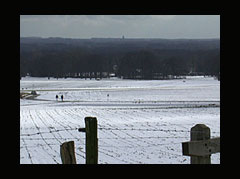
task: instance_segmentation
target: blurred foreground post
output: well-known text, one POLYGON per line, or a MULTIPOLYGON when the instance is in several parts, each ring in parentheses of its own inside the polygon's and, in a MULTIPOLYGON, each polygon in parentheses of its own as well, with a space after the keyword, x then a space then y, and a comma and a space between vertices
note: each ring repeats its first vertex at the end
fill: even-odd
POLYGON ((76 164, 76 160, 74 146, 74 141, 71 141, 63 143, 60 147, 60 152, 62 163, 63 164, 76 164))

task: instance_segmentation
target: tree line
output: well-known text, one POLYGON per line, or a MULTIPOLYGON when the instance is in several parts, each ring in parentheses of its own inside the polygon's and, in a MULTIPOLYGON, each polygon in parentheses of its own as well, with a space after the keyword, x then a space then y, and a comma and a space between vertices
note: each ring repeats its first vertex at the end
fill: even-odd
POLYGON ((35 39, 23 38, 20 42, 20 78, 29 75, 35 77, 107 77, 113 72, 117 77, 133 79, 158 79, 170 76, 178 76, 199 74, 204 75, 212 75, 216 76, 220 74, 220 39, 206 40, 146 40, 98 39, 80 40, 76 41, 68 39, 35 39))

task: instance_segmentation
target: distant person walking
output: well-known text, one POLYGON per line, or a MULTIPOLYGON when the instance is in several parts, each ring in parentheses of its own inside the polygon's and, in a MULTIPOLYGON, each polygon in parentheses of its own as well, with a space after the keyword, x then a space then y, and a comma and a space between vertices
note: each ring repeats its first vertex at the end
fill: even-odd
POLYGON ((58 95, 56 95, 56 101, 58 101, 58 95))
POLYGON ((61 99, 63 102, 63 95, 61 95, 61 99))

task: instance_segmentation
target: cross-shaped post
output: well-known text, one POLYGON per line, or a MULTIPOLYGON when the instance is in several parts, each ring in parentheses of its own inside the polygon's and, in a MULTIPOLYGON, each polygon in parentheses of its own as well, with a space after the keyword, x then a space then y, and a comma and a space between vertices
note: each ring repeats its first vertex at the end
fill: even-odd
POLYGON ((192 141, 182 143, 182 147, 183 155, 191 156, 191 164, 211 164, 211 154, 215 153, 220 152, 220 137, 210 139, 210 128, 203 124, 198 124, 191 128, 191 135, 190 140, 192 141))

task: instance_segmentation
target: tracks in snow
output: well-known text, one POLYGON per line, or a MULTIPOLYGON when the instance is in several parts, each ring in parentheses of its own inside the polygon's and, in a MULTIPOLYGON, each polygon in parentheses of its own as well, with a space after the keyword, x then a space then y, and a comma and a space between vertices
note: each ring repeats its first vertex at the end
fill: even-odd
MULTIPOLYGON (((124 109, 120 110, 112 108, 92 108, 84 107, 64 108, 60 107, 56 108, 35 109, 26 107, 20 110, 20 137, 21 145, 20 147, 21 163, 53 163, 57 164, 61 163, 60 158, 60 144, 66 141, 74 140, 76 147, 77 163, 85 163, 85 135, 76 131, 80 127, 85 127, 84 118, 87 116, 94 116, 98 118, 99 158, 99 162, 104 163, 161 163, 165 157, 166 160, 173 158, 180 163, 184 161, 189 162, 181 154, 181 142, 188 140, 190 128, 194 122, 184 119, 184 112, 180 109, 172 109, 169 114, 169 110, 157 109, 124 109), (42 156, 42 160, 39 159, 39 152, 42 156), (181 124, 184 120, 187 125, 181 124)), ((193 109, 197 112, 192 111, 191 116, 199 116, 201 112, 199 109, 193 109)), ((201 109, 205 114, 205 109, 201 109)), ((184 111, 189 113, 187 109, 184 111)))

